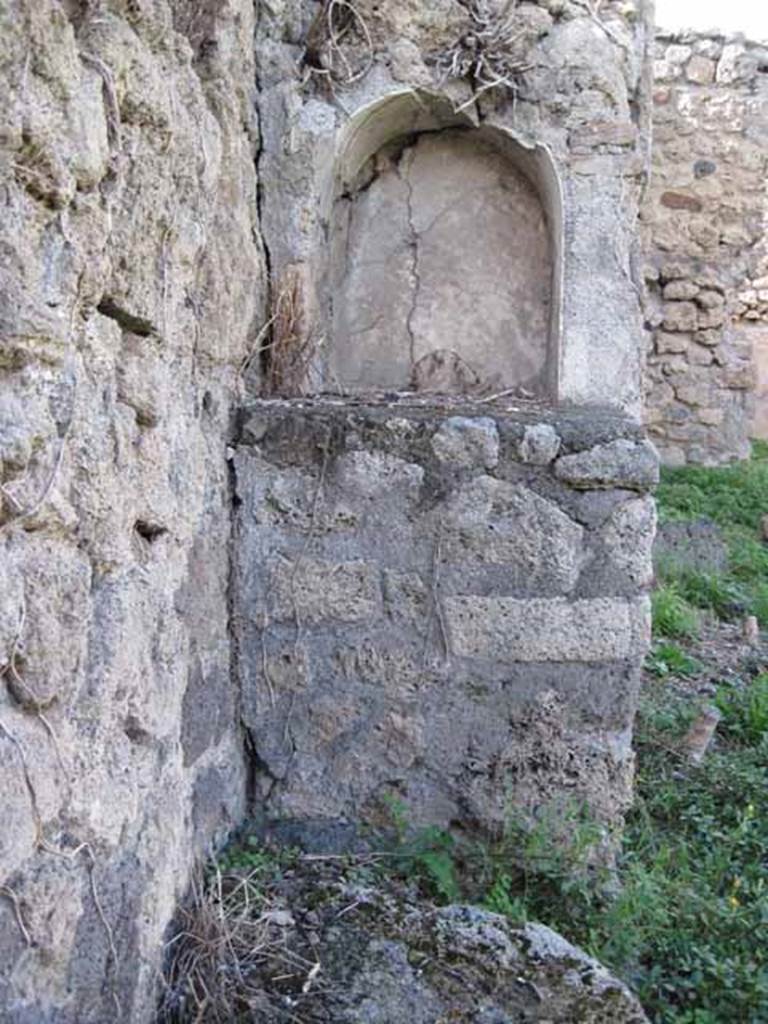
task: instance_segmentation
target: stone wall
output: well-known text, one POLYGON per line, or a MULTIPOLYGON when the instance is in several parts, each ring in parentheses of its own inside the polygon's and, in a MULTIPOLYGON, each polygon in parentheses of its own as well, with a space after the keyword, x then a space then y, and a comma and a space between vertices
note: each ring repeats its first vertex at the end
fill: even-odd
POLYGON ((739 37, 660 34, 656 42, 652 178, 642 209, 647 259, 649 344, 646 373, 646 424, 664 460, 670 464, 697 463, 714 464, 747 457, 753 424, 756 343, 765 331, 768 244, 768 51, 739 37))
MULTIPOLYGON (((768 254, 759 261, 762 270, 759 276, 753 275, 745 280, 743 290, 739 291, 736 297, 736 312, 738 316, 738 331, 740 339, 750 348, 754 370, 754 394, 752 418, 749 429, 750 438, 768 439, 768 254)), ((764 245, 768 249, 768 240, 764 245)))
POLYGON ((641 664, 648 642, 654 503, 648 492, 657 478, 657 457, 636 424, 603 413, 535 414, 462 406, 455 412, 410 404, 382 408, 323 403, 261 402, 248 407, 235 463, 239 504, 235 601, 243 684, 243 714, 256 752, 257 784, 269 817, 305 821, 380 821, 389 795, 404 800, 414 821, 499 832, 513 806, 523 812, 587 803, 601 821, 615 827, 631 799, 631 733, 641 664))
POLYGON ((94 1024, 151 1020, 164 934, 196 860, 239 819, 244 808, 245 777, 228 628, 229 481, 226 448, 241 363, 262 318, 262 261, 256 229, 253 10, 250 0, 216 2, 4 0, 0 3, 0 180, 0 783, 3 823, 0 839, 0 1017, 8 1024, 94 1024))
POLYGON ((650 80, 647 59, 652 41, 649 3, 604 2, 598 19, 582 4, 552 0, 511 6, 496 0, 470 4, 456 0, 356 0, 357 15, 343 30, 343 48, 311 2, 285 1, 267 5, 256 42, 265 140, 259 166, 263 203, 263 235, 269 252, 273 293, 284 294, 287 281, 300 281, 293 304, 301 310, 301 338, 316 355, 303 386, 310 391, 344 393, 366 384, 422 386, 420 375, 409 372, 433 362, 436 374, 424 373, 425 390, 463 390, 462 383, 443 374, 445 356, 470 365, 470 391, 491 393, 518 385, 519 398, 541 393, 551 402, 614 407, 639 417, 641 407, 640 280, 637 214, 641 183, 647 170, 650 80), (540 269, 535 284, 498 216, 472 214, 477 195, 438 210, 442 186, 436 185, 420 215, 408 222, 407 202, 381 206, 384 190, 409 194, 408 184, 392 170, 392 153, 414 155, 455 138, 460 131, 477 152, 491 140, 514 152, 514 163, 530 187, 523 203, 520 177, 507 172, 505 206, 517 218, 538 211, 530 224, 518 230, 516 242, 540 269), (359 280, 339 279, 338 268, 350 254, 370 263, 367 287, 377 278, 377 262, 388 261, 402 288, 386 290, 384 315, 359 280), (333 212, 378 203, 383 212, 370 250, 361 249, 354 228, 334 231, 333 212), (435 289, 430 281, 430 257, 436 244, 454 287, 435 289), (456 294, 473 283, 494 292, 477 300, 474 310, 462 306, 456 294), (379 374, 367 377, 358 352, 348 359, 347 335, 353 337, 379 374), (388 378, 379 370, 390 352, 403 353, 388 378), (506 275, 492 268, 500 241, 505 250, 506 275), (457 274, 463 256, 473 268, 457 274), (453 219, 431 223, 447 210, 453 219))
POLYGON ((285 815, 364 815, 385 786, 404 788, 417 816, 497 829, 507 794, 521 806, 588 796, 606 823, 615 823, 630 794, 630 737, 637 672, 645 641, 654 458, 640 438, 640 288, 636 217, 647 154, 649 9, 646 1, 605 0, 598 16, 568 0, 509 5, 490 1, 361 0, 329 10, 307 0, 1 0, 0 203, 0 757, 6 826, 0 839, 0 1005, 9 1024, 141 1024, 151 1019, 164 936, 194 866, 251 807, 285 815), (230 590, 233 420, 245 383, 258 390, 280 339, 311 353, 307 387, 327 387, 334 334, 334 208, 368 161, 393 141, 417 148, 431 131, 490 133, 515 149, 515 166, 536 190, 546 225, 551 278, 534 282, 549 319, 544 376, 552 404, 584 406, 584 413, 526 416, 491 404, 447 413, 441 404, 395 414, 354 405, 264 405, 247 418, 239 458, 238 587, 230 590))

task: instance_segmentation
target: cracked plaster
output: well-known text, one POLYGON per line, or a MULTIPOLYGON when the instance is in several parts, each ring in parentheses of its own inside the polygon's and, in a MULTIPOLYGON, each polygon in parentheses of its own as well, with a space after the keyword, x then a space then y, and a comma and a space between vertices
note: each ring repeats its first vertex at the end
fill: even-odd
POLYGON ((499 389, 520 386, 533 395, 544 391, 551 304, 552 250, 546 218, 536 191, 524 175, 492 145, 461 131, 422 134, 405 145, 386 146, 363 171, 360 189, 341 199, 334 230, 348 237, 337 247, 345 253, 333 291, 334 321, 331 373, 347 391, 379 386, 425 390, 499 389))

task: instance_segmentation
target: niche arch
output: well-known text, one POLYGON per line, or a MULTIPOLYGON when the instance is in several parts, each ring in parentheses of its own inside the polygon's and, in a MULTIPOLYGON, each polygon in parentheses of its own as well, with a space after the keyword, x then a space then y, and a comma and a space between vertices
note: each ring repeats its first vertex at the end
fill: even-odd
POLYGON ((483 394, 515 390, 521 395, 555 401, 557 396, 562 284, 562 199, 558 176, 549 151, 544 146, 526 144, 507 129, 477 124, 442 95, 409 90, 392 94, 365 107, 350 120, 341 137, 325 207, 330 237, 323 277, 328 333, 332 341, 325 354, 328 383, 350 394, 384 389, 483 394))

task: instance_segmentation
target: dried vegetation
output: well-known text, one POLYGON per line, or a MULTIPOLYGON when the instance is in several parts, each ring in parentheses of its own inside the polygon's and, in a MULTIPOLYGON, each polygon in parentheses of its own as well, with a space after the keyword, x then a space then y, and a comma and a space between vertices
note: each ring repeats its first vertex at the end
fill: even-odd
POLYGON ((520 17, 517 0, 508 0, 500 8, 488 0, 466 0, 470 27, 451 48, 437 57, 435 64, 442 80, 466 78, 472 83, 474 95, 471 102, 484 93, 498 89, 510 90, 514 95, 517 90, 519 76, 532 67, 526 56, 539 33, 535 26, 520 17))
MULTIPOLYGON (((269 396, 294 397, 305 393, 310 370, 317 350, 317 343, 308 328, 301 272, 297 267, 290 267, 285 270, 273 295, 270 317, 257 338, 253 350, 253 354, 258 352, 263 360, 263 391, 269 396), (264 344, 267 335, 270 341, 264 344)), ((242 367, 244 371, 252 360, 250 355, 242 367)))

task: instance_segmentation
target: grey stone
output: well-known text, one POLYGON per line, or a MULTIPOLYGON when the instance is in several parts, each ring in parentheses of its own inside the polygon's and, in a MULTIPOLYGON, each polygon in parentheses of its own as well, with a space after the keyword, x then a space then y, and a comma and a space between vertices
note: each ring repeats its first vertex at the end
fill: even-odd
POLYGON ((547 927, 533 923, 514 929, 502 916, 471 906, 450 906, 431 912, 415 907, 396 907, 370 893, 346 894, 364 902, 374 937, 363 938, 353 923, 343 923, 323 938, 333 964, 339 960, 339 952, 346 946, 351 969, 345 982, 333 985, 343 993, 344 1009, 328 1017, 329 1024, 429 1024, 454 1017, 482 1024, 511 1024, 522 1019, 533 1024, 547 1024, 552 1021, 609 1021, 613 1024, 647 1024, 647 1018, 631 990, 597 962, 547 927), (488 986, 477 986, 477 978, 488 979, 488 986), (387 932, 390 937, 380 938, 378 932, 387 932))
MULTIPOLYGON (((348 453, 338 458, 335 468, 335 475, 340 487, 356 495, 371 499, 393 498, 399 501, 417 498, 424 478, 424 471, 422 467, 382 452, 361 450, 348 453)), ((466 442, 470 448, 473 442, 478 444, 474 437, 466 442)))
POLYGON ((647 602, 643 600, 627 601, 605 598, 570 601, 561 598, 537 599, 490 598, 477 596, 462 596, 445 598, 445 613, 453 650, 459 656, 497 659, 505 663, 551 661, 592 661, 622 659, 641 652, 648 639, 649 627, 647 602))
POLYGON ((561 441, 555 429, 549 424, 542 423, 525 427, 523 438, 518 447, 518 453, 523 462, 541 467, 553 461, 559 452, 561 441))
POLYGON ((495 421, 488 417, 452 417, 443 423, 433 437, 431 443, 434 452, 439 461, 462 468, 477 468, 492 469, 498 464, 499 452, 499 435, 495 421))
POLYGON ((696 330, 699 320, 695 304, 689 301, 669 301, 664 304, 662 325, 666 331, 677 331, 688 332, 696 330))
POLYGON ((271 564, 270 579, 271 617, 277 621, 294 621, 313 625, 323 622, 357 622, 369 620, 381 613, 381 591, 377 567, 372 563, 356 562, 337 563, 301 558, 296 560, 282 559, 271 564))
POLYGON ((694 165, 694 173, 697 178, 704 178, 714 174, 717 170, 717 165, 714 161, 701 159, 703 160, 697 160, 694 165))
POLYGON ((251 415, 244 422, 241 432, 242 440, 247 443, 254 443, 258 444, 264 437, 268 429, 269 421, 263 417, 258 415, 251 415))
POLYGON ((516 485, 481 475, 452 495, 444 507, 439 507, 436 514, 443 539, 442 553, 446 562, 508 565, 513 578, 558 593, 568 592, 574 587, 586 558, 583 529, 554 504, 521 485, 516 485))
POLYGON ((623 488, 644 490, 657 485, 659 477, 659 458, 654 448, 649 441, 635 442, 619 439, 576 454, 561 456, 555 464, 555 474, 561 480, 577 488, 607 487, 614 486, 623 488))
POLYGON ((542 964, 560 964, 567 969, 571 984, 578 985, 577 976, 584 983, 587 978, 592 997, 598 1001, 604 999, 614 1008, 609 1011, 612 1019, 640 1023, 646 1018, 639 1003, 626 985, 613 976, 604 966, 550 928, 539 923, 531 922, 524 926, 526 948, 530 958, 542 964))
POLYGON ((652 581, 653 575, 651 554, 656 530, 656 508, 654 499, 649 496, 643 496, 623 503, 614 510, 603 532, 603 537, 612 562, 621 571, 626 573, 631 582, 641 587, 648 586, 652 581))

